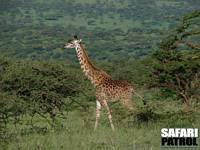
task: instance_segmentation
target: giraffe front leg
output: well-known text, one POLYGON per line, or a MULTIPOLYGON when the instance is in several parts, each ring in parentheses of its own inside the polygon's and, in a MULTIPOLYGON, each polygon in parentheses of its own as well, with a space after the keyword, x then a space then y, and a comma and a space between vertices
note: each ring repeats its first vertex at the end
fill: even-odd
POLYGON ((96 101, 96 118, 94 130, 96 130, 96 128, 97 128, 100 117, 101 105, 99 101, 97 99, 96 101))
POLYGON ((114 131, 115 130, 114 125, 112 120, 112 116, 108 105, 106 100, 104 100, 104 104, 108 112, 108 117, 110 124, 112 130, 114 131))

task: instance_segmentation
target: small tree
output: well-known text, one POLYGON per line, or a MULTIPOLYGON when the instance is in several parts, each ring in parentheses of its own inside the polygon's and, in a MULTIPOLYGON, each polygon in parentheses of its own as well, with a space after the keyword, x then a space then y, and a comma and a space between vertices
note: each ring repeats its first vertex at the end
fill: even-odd
POLYGON ((199 52, 200 46, 189 41, 189 39, 193 39, 191 37, 195 35, 196 36, 200 35, 200 32, 198 28, 196 28, 197 22, 200 17, 200 12, 195 11, 194 13, 188 14, 183 17, 181 25, 175 30, 173 34, 172 34, 162 41, 160 46, 160 50, 154 53, 153 56, 157 62, 153 67, 152 76, 154 80, 153 85, 162 88, 163 92, 167 92, 171 94, 175 94, 183 99, 186 106, 188 109, 190 98, 195 95, 198 95, 199 93, 198 89, 200 88, 200 50, 199 52))

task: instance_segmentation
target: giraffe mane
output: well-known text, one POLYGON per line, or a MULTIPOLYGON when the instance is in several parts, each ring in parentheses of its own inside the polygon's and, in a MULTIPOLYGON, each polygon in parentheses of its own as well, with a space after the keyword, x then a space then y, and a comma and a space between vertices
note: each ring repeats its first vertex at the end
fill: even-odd
POLYGON ((95 70, 101 73, 105 76, 110 78, 110 75, 109 75, 104 71, 94 66, 89 60, 89 58, 87 54, 86 49, 82 43, 81 41, 80 45, 85 54, 86 59, 87 57, 88 63, 94 70, 95 70))

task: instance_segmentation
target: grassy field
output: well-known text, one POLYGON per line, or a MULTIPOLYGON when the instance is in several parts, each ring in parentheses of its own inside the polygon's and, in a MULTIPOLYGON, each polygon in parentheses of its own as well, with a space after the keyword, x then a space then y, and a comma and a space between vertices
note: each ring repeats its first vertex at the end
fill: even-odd
MULTIPOLYGON (((92 150, 96 149, 109 150, 150 150, 169 149, 160 147, 160 129, 166 127, 193 127, 200 128, 199 110, 200 106, 195 104, 197 106, 192 106, 192 111, 186 112, 182 111, 184 106, 179 103, 171 101, 163 103, 162 101, 150 103, 144 107, 137 105, 133 111, 128 113, 122 108, 115 105, 111 105, 114 119, 114 123, 116 127, 116 131, 114 133, 110 128, 107 119, 105 110, 103 111, 101 120, 97 131, 93 131, 94 120, 95 116, 94 111, 96 109, 91 107, 87 112, 80 110, 69 112, 64 115, 66 118, 57 120, 57 126, 53 128, 48 125, 45 120, 38 117, 34 117, 35 127, 31 128, 27 125, 26 118, 21 124, 21 125, 14 128, 10 126, 10 132, 14 133, 12 139, 6 143, 2 143, 2 149, 15 150, 15 149, 26 150, 61 150, 59 149, 68 150, 92 150)), ((182 148, 172 148, 177 150, 182 148)), ((183 148, 186 150, 190 148, 183 148)))

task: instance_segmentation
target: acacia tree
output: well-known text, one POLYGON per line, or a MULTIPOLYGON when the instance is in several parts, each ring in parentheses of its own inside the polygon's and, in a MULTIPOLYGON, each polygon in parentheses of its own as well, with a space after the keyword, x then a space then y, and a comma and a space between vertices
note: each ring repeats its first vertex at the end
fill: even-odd
POLYGON ((189 103, 190 98, 199 95, 200 81, 200 46, 195 39, 200 36, 200 31, 198 27, 198 21, 200 18, 200 11, 196 11, 186 15, 182 19, 181 24, 177 27, 173 33, 163 40, 160 46, 160 50, 155 52, 153 55, 157 63, 154 64, 152 73, 153 81, 153 86, 160 87, 164 92, 173 93, 182 98, 183 99, 187 109, 188 109, 189 103))
POLYGON ((36 115, 47 119, 48 123, 52 124, 51 121, 55 121, 55 118, 63 114, 63 111, 67 111, 75 108, 78 106, 86 107, 82 103, 78 104, 77 105, 76 101, 72 98, 79 94, 82 94, 84 90, 82 85, 84 80, 80 76, 80 71, 72 66, 63 64, 56 61, 52 62, 49 61, 45 62, 20 60, 16 60, 12 61, 9 59, 0 56, 0 108, 0 135, 2 130, 10 120, 16 124, 17 124, 25 114, 29 114, 32 118, 36 115), (50 116, 50 120, 48 119, 50 116))

